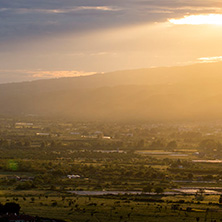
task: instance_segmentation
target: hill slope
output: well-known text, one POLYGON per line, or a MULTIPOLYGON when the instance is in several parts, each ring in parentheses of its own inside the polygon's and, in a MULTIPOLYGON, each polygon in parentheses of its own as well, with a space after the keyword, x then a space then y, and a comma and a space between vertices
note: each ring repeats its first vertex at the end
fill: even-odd
POLYGON ((222 117, 222 63, 211 63, 207 64, 198 64, 181 67, 158 68, 124 71, 80 77, 67 78, 48 80, 43 80, 23 83, 5 84, 0 85, 0 114, 20 115, 33 114, 48 116, 63 116, 75 119, 88 120, 166 120, 193 119, 213 119, 222 117))

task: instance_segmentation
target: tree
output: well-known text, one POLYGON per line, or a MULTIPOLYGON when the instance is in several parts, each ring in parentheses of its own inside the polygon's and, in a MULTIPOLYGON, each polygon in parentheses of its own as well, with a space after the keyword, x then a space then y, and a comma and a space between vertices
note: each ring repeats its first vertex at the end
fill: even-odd
POLYGON ((138 149, 139 148, 143 148, 145 146, 145 142, 144 139, 142 139, 138 141, 137 144, 138 149))
POLYGON ((187 176, 189 180, 192 180, 193 178, 193 174, 191 173, 190 172, 187 176))
POLYGON ((160 194, 164 192, 164 189, 161 187, 156 187, 155 189, 155 193, 160 194))
POLYGON ((222 195, 220 195, 219 202, 221 205, 222 203, 222 195))
POLYGON ((204 189, 200 188, 196 193, 195 196, 196 200, 201 201, 205 200, 204 199, 204 193, 205 193, 204 189))
POLYGON ((28 140, 26 140, 24 144, 24 146, 29 147, 31 144, 32 143, 28 140))
POLYGON ((12 203, 6 203, 4 206, 4 213, 6 213, 11 214, 9 213, 14 214, 16 214, 14 213, 19 214, 20 208, 21 208, 19 204, 11 202, 12 203))
POLYGON ((152 190, 152 186, 153 185, 149 184, 147 185, 143 188, 143 192, 151 192, 152 190))
POLYGON ((0 203, 0 214, 3 214, 4 212, 4 205, 0 203))
POLYGON ((167 150, 173 150, 177 148, 177 142, 174 140, 173 140, 169 142, 166 147, 167 150))
POLYGON ((204 150, 202 151, 208 152, 218 148, 218 144, 219 145, 215 140, 211 139, 204 139, 206 140, 202 140, 199 145, 200 148, 204 150))
POLYGON ((42 141, 41 144, 41 148, 45 148, 46 146, 46 142, 42 141))
POLYGON ((16 190, 26 190, 30 189, 35 188, 35 186, 33 182, 31 181, 27 181, 20 183, 16 186, 16 190))
POLYGON ((160 149, 165 147, 164 142, 160 139, 154 141, 150 144, 150 148, 153 149, 160 149))

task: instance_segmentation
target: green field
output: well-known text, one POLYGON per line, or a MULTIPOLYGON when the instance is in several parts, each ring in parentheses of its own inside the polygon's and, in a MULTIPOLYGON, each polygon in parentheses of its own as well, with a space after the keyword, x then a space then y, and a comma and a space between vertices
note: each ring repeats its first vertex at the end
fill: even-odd
POLYGON ((196 221, 197 216, 202 221, 210 221, 214 220, 221 221, 222 217, 222 207, 218 203, 219 195, 212 195, 206 196, 204 201, 197 202, 194 196, 190 195, 184 196, 180 195, 174 196, 145 196, 135 195, 131 196, 127 195, 114 196, 86 197, 69 195, 65 193, 47 192, 36 191, 20 192, 10 191, 12 192, 1 191, 0 201, 3 203, 10 202, 17 202, 21 207, 21 211, 34 216, 39 215, 37 216, 61 219, 68 221, 144 221, 196 221))

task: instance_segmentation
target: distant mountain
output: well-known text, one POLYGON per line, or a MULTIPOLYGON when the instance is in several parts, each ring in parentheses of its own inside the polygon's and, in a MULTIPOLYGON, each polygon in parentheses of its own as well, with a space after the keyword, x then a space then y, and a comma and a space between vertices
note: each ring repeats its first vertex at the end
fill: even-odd
POLYGON ((44 116, 67 117, 78 120, 172 120, 195 119, 213 119, 222 118, 222 63, 204 63, 186 66, 142 69, 138 70, 120 71, 103 74, 97 74, 89 76, 67 78, 44 80, 29 82, 5 84, 0 84, 0 114, 7 115, 26 115, 31 114, 44 116))

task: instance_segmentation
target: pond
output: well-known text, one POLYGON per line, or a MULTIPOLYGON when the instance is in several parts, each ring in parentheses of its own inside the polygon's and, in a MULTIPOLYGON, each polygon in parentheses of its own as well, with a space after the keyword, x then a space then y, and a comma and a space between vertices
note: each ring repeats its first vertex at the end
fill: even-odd
MULTIPOLYGON (((157 195, 156 193, 152 192, 148 193, 150 192, 132 191, 68 191, 68 192, 76 195, 87 196, 93 196, 112 195, 139 195, 143 194, 152 195, 157 195)), ((182 193, 185 194, 196 194, 197 191, 199 191, 199 188, 184 188, 180 189, 173 189, 173 191, 165 192, 162 193, 162 195, 167 195, 165 196, 174 195, 178 195, 182 193)), ((204 189, 204 194, 218 195, 222 193, 221 192, 213 190, 208 189, 204 189)))
POLYGON ((144 155, 165 155, 172 156, 176 156, 180 157, 179 156, 183 157, 184 156, 189 156, 186 154, 184 154, 176 152, 171 152, 159 150, 160 151, 156 150, 157 151, 149 150, 145 150, 143 151, 136 151, 136 153, 144 155))

